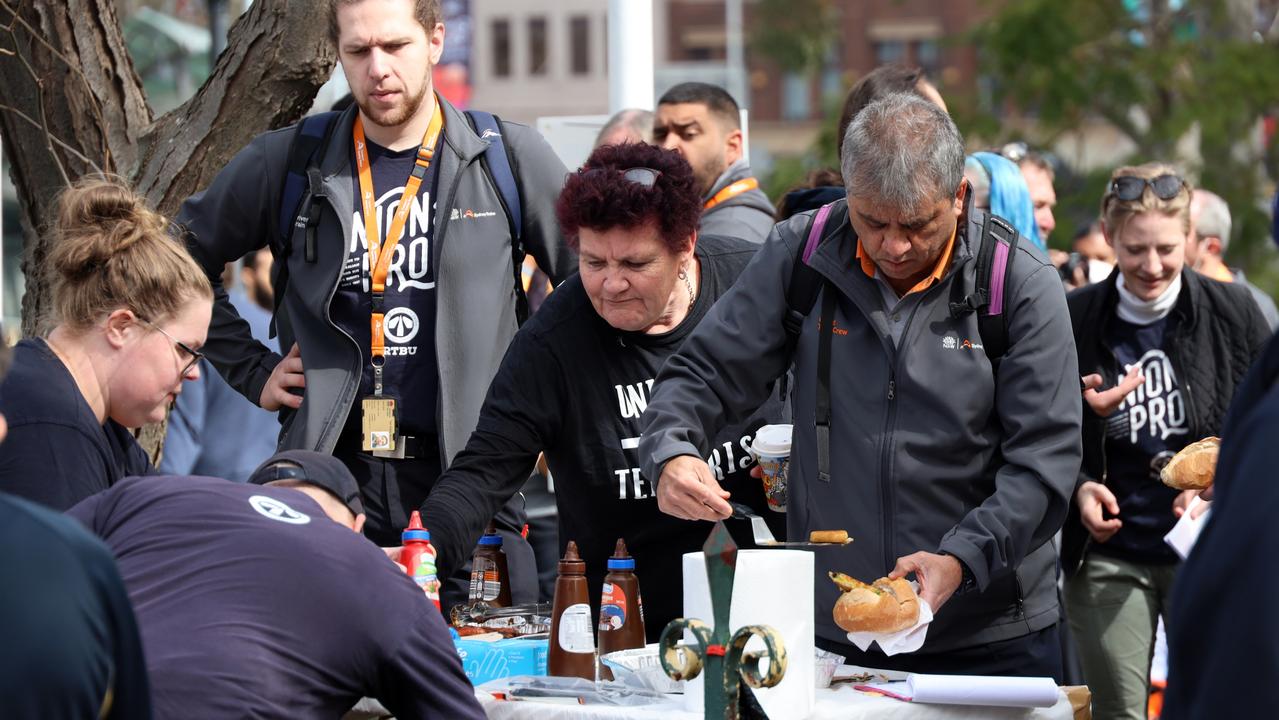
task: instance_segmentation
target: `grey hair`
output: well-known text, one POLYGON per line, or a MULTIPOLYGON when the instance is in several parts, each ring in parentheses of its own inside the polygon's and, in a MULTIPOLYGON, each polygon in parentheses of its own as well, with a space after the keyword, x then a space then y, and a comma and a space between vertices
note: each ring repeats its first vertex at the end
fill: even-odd
POLYGON ((653 125, 654 113, 650 111, 636 108, 627 108, 616 113, 608 120, 598 133, 594 147, 598 147, 605 144, 617 144, 621 142, 649 142, 653 125))
POLYGON ((1200 238, 1207 237, 1215 237, 1219 238, 1223 254, 1227 250, 1232 230, 1232 219, 1228 205, 1218 194, 1197 187, 1193 192, 1192 204, 1197 206, 1195 225, 1195 232, 1200 238))
POLYGON ((951 196, 958 188, 963 178, 965 156, 962 136, 949 115, 932 103, 914 94, 894 93, 871 103, 856 116, 846 132, 841 159, 841 167, 848 195, 872 198, 905 211, 914 211, 951 196))

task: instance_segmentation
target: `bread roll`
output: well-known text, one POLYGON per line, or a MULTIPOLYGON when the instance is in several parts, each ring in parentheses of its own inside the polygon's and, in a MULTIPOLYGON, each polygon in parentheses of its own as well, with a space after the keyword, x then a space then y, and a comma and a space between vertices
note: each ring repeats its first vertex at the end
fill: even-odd
POLYGON ((919 612, 918 598, 914 590, 906 580, 882 578, 870 586, 840 573, 829 573, 830 578, 845 591, 833 608, 833 618, 837 625, 848 632, 868 632, 886 634, 897 632, 914 626, 918 622, 919 612))
POLYGON ((1168 462, 1161 471, 1160 476, 1163 483, 1168 486, 1180 490, 1202 490, 1212 486, 1219 449, 1220 441, 1218 437, 1210 437, 1185 447, 1168 462))

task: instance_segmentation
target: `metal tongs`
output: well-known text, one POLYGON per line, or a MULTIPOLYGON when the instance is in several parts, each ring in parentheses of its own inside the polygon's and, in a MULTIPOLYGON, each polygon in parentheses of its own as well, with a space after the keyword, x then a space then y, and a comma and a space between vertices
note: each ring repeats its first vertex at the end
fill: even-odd
POLYGON ((842 542, 780 541, 775 539, 765 519, 758 515, 749 507, 741 503, 729 501, 733 510, 732 519, 748 519, 751 524, 754 544, 759 547, 836 547, 853 543, 852 537, 842 542))

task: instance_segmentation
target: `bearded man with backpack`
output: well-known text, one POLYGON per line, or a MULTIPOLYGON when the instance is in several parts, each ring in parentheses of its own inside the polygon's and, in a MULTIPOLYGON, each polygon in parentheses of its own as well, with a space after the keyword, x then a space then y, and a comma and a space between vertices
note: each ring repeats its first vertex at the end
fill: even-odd
MULTIPOLYGON (((500 121, 484 113, 462 113, 434 93, 431 74, 442 53, 445 32, 439 0, 330 0, 327 9, 331 37, 354 98, 352 107, 257 137, 202 191, 185 202, 178 216, 191 250, 214 284, 216 301, 205 353, 231 386, 266 409, 282 411, 281 449, 317 450, 341 458, 359 481, 368 519, 364 533, 380 545, 398 545, 400 531, 474 429, 485 392, 523 315, 524 299, 518 275, 526 249, 556 284, 577 267, 556 223, 554 205, 567 171, 543 138, 525 126, 500 121), (266 246, 275 253, 276 314, 283 357, 254 340, 217 281, 224 263, 266 246)), ((517 497, 497 517, 509 555, 515 602, 534 601, 536 590, 531 550, 521 536, 522 511, 517 497)), ((444 600, 465 599, 465 570, 444 587, 444 600)))
POLYGON ((846 529, 857 541, 850 546, 816 550, 816 644, 863 666, 920 672, 1061 677, 1055 552, 1050 541, 1064 521, 1080 463, 1081 393, 1070 320, 1056 271, 1042 254, 1004 222, 973 208, 963 179, 964 145, 947 113, 913 95, 893 94, 864 108, 847 131, 841 157, 848 198, 779 224, 753 261, 659 374, 643 421, 640 457, 663 511, 686 519, 728 518, 732 510, 702 459, 716 427, 754 409, 793 364, 794 436, 789 466, 788 539, 805 540, 811 530, 846 529), (841 591, 824 576, 831 569, 865 580, 913 574, 935 615, 918 652, 887 656, 873 646, 860 652, 834 623, 831 611, 841 591))

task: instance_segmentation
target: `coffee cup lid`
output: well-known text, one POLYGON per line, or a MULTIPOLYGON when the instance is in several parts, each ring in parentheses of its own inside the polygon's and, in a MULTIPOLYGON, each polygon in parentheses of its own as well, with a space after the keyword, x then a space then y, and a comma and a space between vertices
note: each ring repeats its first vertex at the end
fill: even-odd
POLYGON ((756 434, 752 446, 752 450, 755 454, 779 457, 788 456, 791 450, 792 432, 792 424, 779 424, 777 425, 766 425, 760 428, 756 434))

